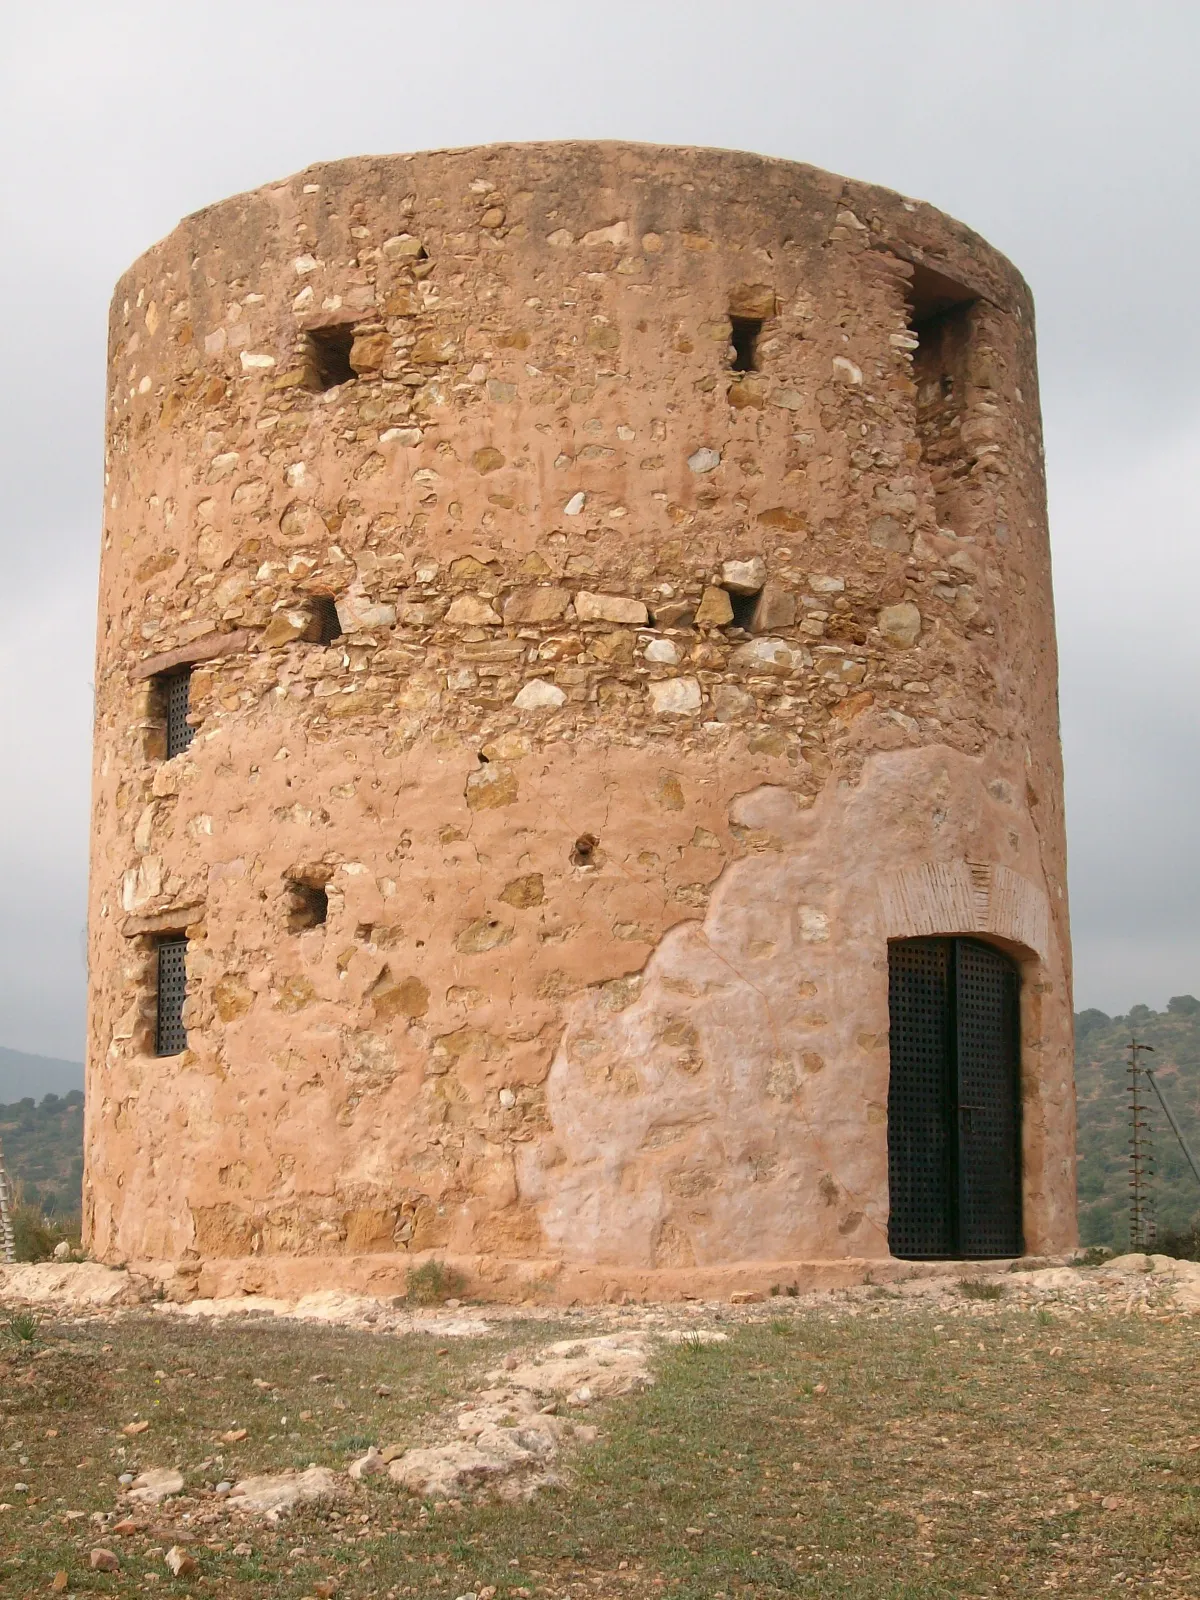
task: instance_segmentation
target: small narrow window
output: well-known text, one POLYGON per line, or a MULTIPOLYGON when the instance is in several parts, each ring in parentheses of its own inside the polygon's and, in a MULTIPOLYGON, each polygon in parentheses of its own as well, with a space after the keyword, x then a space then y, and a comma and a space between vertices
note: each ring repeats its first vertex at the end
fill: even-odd
POLYGON ((321 392, 353 380, 357 375, 349 360, 354 340, 354 330, 351 324, 337 324, 311 330, 306 334, 307 385, 310 389, 321 392))
POLYGON ((288 900, 287 923, 288 931, 294 933, 325 924, 328 916, 328 896, 326 887, 322 884, 292 878, 288 883, 288 900))
POLYGON ((763 319, 731 316, 732 331, 731 340, 733 351, 732 370, 740 372, 758 371, 757 344, 763 325, 763 319))
POLYGON ((186 750, 194 739, 195 730, 189 721, 191 667, 185 667, 162 676, 158 681, 165 727, 165 757, 170 759, 186 750))
POLYGON ((305 636, 312 642, 328 645, 343 635, 343 630, 334 599, 326 594, 313 597, 311 633, 305 636))
POLYGON ((746 630, 750 630, 755 611, 760 599, 759 591, 748 594, 727 591, 733 613, 731 625, 746 630))
POLYGON ((970 291, 928 268, 915 269, 910 290, 908 327, 917 344, 912 356, 912 374, 916 389, 916 436, 924 466, 932 473, 938 523, 954 529, 968 512, 962 493, 971 481, 973 459, 961 436, 975 328, 975 298, 970 291))
POLYGON ((157 948, 157 981, 155 1049, 158 1056, 178 1055, 187 1048, 187 1035, 182 1016, 186 992, 186 955, 188 942, 185 936, 172 935, 159 941, 157 948))

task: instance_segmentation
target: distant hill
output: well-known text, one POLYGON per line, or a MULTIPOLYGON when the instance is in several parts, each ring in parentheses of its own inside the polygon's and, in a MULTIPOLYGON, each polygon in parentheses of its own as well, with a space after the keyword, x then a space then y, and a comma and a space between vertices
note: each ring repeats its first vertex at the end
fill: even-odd
MULTIPOLYGON (((1078 1116, 1078 1189, 1081 1242, 1128 1249, 1129 1177, 1128 1047, 1131 1035, 1155 1048, 1143 1061, 1150 1065, 1194 1154, 1200 1162, 1200 1002, 1190 995, 1172 998, 1160 1014, 1143 1005, 1134 1006, 1126 1016, 1110 1017, 1098 1010, 1086 1010, 1076 1016, 1076 1077, 1078 1116)), ((1153 1188, 1159 1230, 1184 1232, 1200 1221, 1200 1190, 1148 1085, 1142 1084, 1149 1103, 1148 1114, 1156 1166, 1153 1188)))
POLYGON ((64 1095, 73 1090, 82 1090, 84 1086, 84 1069, 81 1063, 29 1054, 0 1047, 0 1103, 14 1102, 28 1096, 38 1100, 48 1093, 64 1095))
POLYGON ((83 1162, 83 1092, 74 1088, 63 1098, 51 1091, 36 1104, 30 1096, 12 1104, 0 1104, 0 1140, 9 1176, 14 1183, 19 1201, 39 1209, 43 1214, 64 1220, 77 1218, 80 1212, 83 1162))
POLYGON ((84 1067, 78 1063, 0 1048, 0 1143, 8 1172, 21 1200, 63 1220, 77 1217, 81 1209, 84 1067))

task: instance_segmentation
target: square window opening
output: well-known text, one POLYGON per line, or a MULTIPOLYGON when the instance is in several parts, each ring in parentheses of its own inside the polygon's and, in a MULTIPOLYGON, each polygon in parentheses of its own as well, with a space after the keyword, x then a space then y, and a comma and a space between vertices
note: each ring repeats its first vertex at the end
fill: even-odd
POLYGON ((323 392, 355 379, 357 374, 351 364, 350 358, 354 339, 354 327, 349 324, 336 324, 331 326, 309 330, 305 336, 305 352, 307 375, 307 387, 316 392, 323 392))
POLYGON ((287 925, 289 933, 295 933, 325 924, 328 916, 328 893, 324 885, 291 878, 288 882, 288 902, 287 925))
POLYGON ((196 731, 189 720, 192 667, 187 666, 161 675, 154 680, 158 705, 157 712, 160 725, 165 731, 165 759, 170 759, 186 750, 193 741, 196 731))
POLYGON ((764 319, 731 316, 732 327, 731 342, 733 350, 732 370, 739 372, 753 372, 759 370, 757 349, 764 319))
POLYGON ((156 954, 157 972, 155 1052, 159 1057, 181 1054, 187 1047, 187 1033, 183 1019, 187 980, 186 959, 188 940, 184 935, 170 934, 157 941, 156 954))

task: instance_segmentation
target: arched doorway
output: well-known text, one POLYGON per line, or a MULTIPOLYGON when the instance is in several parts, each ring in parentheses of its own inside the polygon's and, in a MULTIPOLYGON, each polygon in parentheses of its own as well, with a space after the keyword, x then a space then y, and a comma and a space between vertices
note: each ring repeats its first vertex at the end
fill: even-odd
POLYGON ((908 1259, 1017 1256, 1022 1252, 1021 1219, 1019 1024, 1019 974, 1016 964, 998 949, 968 937, 898 939, 889 944, 890 1072, 888 1115, 889 1245, 894 1256, 908 1259))

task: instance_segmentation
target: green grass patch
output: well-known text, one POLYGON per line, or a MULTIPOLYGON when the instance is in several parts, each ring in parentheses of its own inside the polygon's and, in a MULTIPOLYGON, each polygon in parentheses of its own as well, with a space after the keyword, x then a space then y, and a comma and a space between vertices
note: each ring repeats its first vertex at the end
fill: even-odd
POLYGON ((562 1324, 497 1324, 497 1338, 446 1341, 261 1321, 205 1325, 145 1314, 69 1327, 43 1325, 36 1347, 7 1341, 0 1349, 4 1445, 0 1475, 0 1595, 45 1592, 56 1570, 67 1570, 72 1592, 253 1596, 298 1600, 331 1576, 353 1600, 446 1600, 494 1586, 498 1600, 636 1596, 705 1600, 803 1596, 828 1600, 951 1600, 982 1596, 1100 1595, 1137 1589, 1174 1598, 1200 1594, 1200 1423, 1193 1392, 1200 1338, 1193 1320, 1035 1314, 968 1299, 947 1312, 862 1300, 723 1323, 729 1341, 661 1346, 654 1388, 586 1411, 601 1436, 563 1457, 563 1482, 523 1504, 416 1504, 385 1479, 370 1479, 334 1504, 306 1509, 276 1527, 231 1528, 203 1486, 248 1473, 316 1462, 340 1468, 367 1443, 412 1445, 444 1436, 451 1402, 468 1398, 503 1355, 563 1335, 562 1324), (145 1529, 118 1542, 123 1571, 112 1578, 88 1572, 87 1551, 104 1537, 68 1511, 112 1510, 118 1472, 149 1464, 181 1467, 192 1502, 145 1518, 145 1529), (172 1580, 159 1553, 185 1509, 200 1576, 172 1580), (220 1433, 244 1426, 247 1440, 222 1446, 220 1433), (152 1425, 133 1438, 119 1430, 142 1417, 152 1425), (12 1492, 18 1472, 30 1493, 12 1492))

